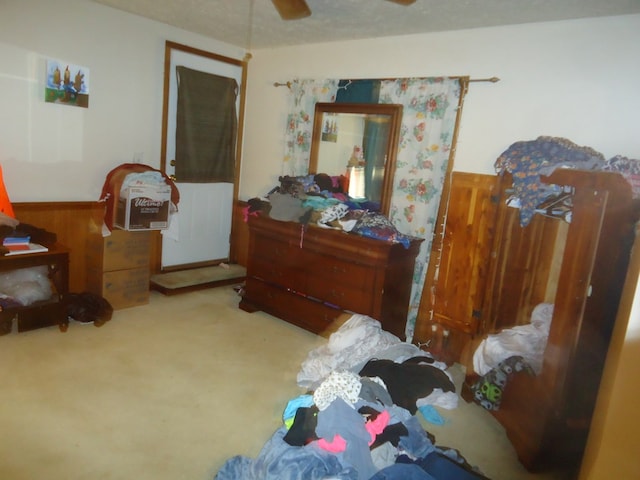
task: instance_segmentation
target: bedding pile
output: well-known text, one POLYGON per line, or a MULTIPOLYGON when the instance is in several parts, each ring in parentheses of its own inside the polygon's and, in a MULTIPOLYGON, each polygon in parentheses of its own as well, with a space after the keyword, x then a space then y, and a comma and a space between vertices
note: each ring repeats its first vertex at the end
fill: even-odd
POLYGON ((355 314, 330 336, 326 344, 310 352, 297 377, 298 385, 306 389, 306 393, 290 400, 284 408, 282 422, 255 459, 239 455, 227 460, 215 476, 215 480, 336 479, 353 480, 412 479, 419 480, 458 479, 462 480, 486 478, 468 464, 457 451, 436 445, 435 440, 422 426, 416 414, 428 406, 438 405, 444 408, 457 408, 458 395, 445 365, 434 360, 429 354, 383 330, 378 322, 366 316, 355 314))

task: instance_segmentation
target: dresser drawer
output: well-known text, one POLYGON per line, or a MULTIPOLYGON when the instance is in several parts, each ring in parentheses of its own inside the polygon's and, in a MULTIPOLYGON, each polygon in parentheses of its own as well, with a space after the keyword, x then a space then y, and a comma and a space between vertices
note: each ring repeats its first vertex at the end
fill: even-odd
POLYGON ((247 265, 247 276, 258 278, 272 284, 280 285, 286 288, 304 289, 306 278, 304 270, 303 252, 297 248, 289 246, 287 242, 275 239, 267 235, 256 235, 253 242, 253 250, 247 265))
POLYGON ((250 259, 247 271, 247 276, 261 279, 269 283, 280 285, 286 288, 296 289, 302 291, 306 288, 307 274, 298 267, 285 265, 281 264, 276 261, 267 259, 260 257, 250 259))
POLYGON ((309 296, 321 299, 326 302, 340 308, 367 315, 374 315, 372 308, 372 289, 366 290, 357 286, 350 286, 346 282, 334 283, 332 284, 315 277, 309 277, 306 292, 309 296))
POLYGON ((317 301, 263 282, 253 278, 246 278, 245 292, 240 307, 248 311, 261 310, 279 318, 283 319, 300 327, 318 334, 328 330, 334 320, 344 312, 339 309, 333 308, 317 301))
POLYGON ((304 227, 298 223, 278 221, 259 216, 248 219, 250 236, 247 269, 246 292, 239 306, 246 311, 263 310, 275 316, 317 333, 326 332, 326 328, 344 310, 370 316, 380 321, 385 329, 403 338, 409 304, 415 258, 419 251, 421 240, 415 238, 407 250, 401 245, 310 225, 304 227))
POLYGON ((301 253, 301 249, 292 246, 286 241, 278 240, 266 235, 255 235, 253 245, 253 250, 251 253, 251 259, 256 258, 278 264, 285 267, 289 267, 298 265, 300 261, 298 257, 301 253))
POLYGON ((306 262, 306 270, 310 273, 307 279, 307 286, 305 292, 314 297, 322 299, 341 308, 368 315, 372 313, 371 301, 372 295, 382 295, 382 292, 376 292, 375 287, 376 270, 361 264, 348 262, 331 256, 313 254, 309 252, 306 262))

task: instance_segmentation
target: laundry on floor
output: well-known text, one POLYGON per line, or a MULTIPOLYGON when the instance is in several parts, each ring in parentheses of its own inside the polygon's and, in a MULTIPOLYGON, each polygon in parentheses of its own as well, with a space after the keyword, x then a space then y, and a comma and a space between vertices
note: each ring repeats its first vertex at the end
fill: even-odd
POLYGON ((366 316, 354 314, 321 346, 311 351, 301 366, 296 382, 307 392, 289 400, 283 407, 282 423, 267 441, 256 458, 237 455, 227 460, 215 476, 215 480, 276 480, 298 479, 389 480, 393 479, 414 480, 469 480, 486 479, 478 469, 469 465, 461 453, 437 444, 434 437, 424 429, 417 415, 422 415, 428 421, 443 423, 434 406, 449 409, 457 408, 458 393, 445 364, 434 360, 429 354, 383 330, 379 322, 366 316))

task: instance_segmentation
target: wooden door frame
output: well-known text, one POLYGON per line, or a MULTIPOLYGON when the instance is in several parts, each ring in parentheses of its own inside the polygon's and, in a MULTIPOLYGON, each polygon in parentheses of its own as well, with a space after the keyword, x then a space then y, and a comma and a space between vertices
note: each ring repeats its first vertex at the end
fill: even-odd
MULTIPOLYGON (((165 172, 166 162, 170 85, 170 81, 172 73, 171 64, 171 54, 174 50, 241 67, 241 78, 236 147, 235 166, 233 188, 233 206, 237 203, 238 198, 243 139, 246 95, 246 87, 248 60, 251 58, 250 54, 245 55, 244 59, 240 60, 166 40, 165 44, 164 67, 163 96, 161 136, 160 169, 165 172)), ((162 236, 157 236, 155 254, 151 261, 151 271, 157 273, 161 271, 162 255, 162 236)), ((229 260, 233 263, 236 259, 237 253, 234 238, 234 228, 237 209, 232 207, 232 219, 229 260)))

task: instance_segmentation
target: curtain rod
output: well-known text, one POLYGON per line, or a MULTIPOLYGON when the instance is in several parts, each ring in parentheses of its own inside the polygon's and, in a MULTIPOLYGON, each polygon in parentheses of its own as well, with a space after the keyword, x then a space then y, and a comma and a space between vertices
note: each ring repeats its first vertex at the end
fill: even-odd
MULTIPOLYGON (((500 81, 500 77, 493 77, 487 78, 473 79, 469 79, 468 82, 485 82, 496 83, 500 81)), ((274 82, 273 86, 278 87, 285 86, 290 89, 292 84, 291 80, 286 82, 274 82)), ((451 78, 464 78, 462 77, 448 77, 451 78)), ((394 79, 386 79, 389 80, 396 80, 394 79)), ((351 83, 351 80, 349 80, 349 83, 351 83)))

